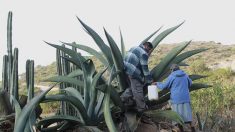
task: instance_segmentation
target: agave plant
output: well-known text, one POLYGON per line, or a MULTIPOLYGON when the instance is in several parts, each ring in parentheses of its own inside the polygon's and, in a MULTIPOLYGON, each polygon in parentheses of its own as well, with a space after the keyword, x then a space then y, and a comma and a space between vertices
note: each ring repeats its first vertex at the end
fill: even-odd
MULTIPOLYGON (((73 71, 67 75, 52 77, 45 81, 60 82, 76 85, 84 88, 80 91, 70 87, 66 88, 61 91, 65 91, 63 94, 51 96, 46 96, 45 100, 67 101, 71 103, 78 109, 80 116, 77 118, 81 120, 80 124, 87 125, 98 125, 104 118, 106 122, 107 126, 110 131, 117 131, 115 119, 113 116, 117 110, 122 111, 124 108, 120 98, 120 94, 129 86, 125 82, 126 78, 127 79, 124 73, 123 58, 125 54, 125 47, 121 31, 120 30, 121 42, 121 51, 118 47, 117 44, 108 32, 104 28, 105 35, 108 41, 108 45, 104 43, 103 39, 91 28, 78 18, 79 21, 82 25, 88 34, 90 35, 102 52, 101 53, 86 45, 79 44, 75 43, 68 43, 62 42, 63 44, 86 51, 95 57, 107 68, 107 72, 110 72, 111 74, 109 81, 105 80, 102 76, 106 69, 101 71, 96 72, 92 60, 84 58, 81 54, 73 50, 66 47, 53 44, 46 42, 48 44, 60 51, 64 52, 68 56, 62 58, 77 66, 78 70, 73 71), (79 70, 79 75, 83 74, 83 80, 79 80, 73 77, 79 70), (111 83, 113 79, 113 75, 116 71, 116 79, 117 83, 111 83), (67 98, 74 98, 79 105, 72 101, 74 99, 65 99, 67 98), (98 84, 98 80, 102 80, 102 83, 98 84), (105 106, 101 111, 101 105, 105 106), (98 108, 99 112, 96 112, 98 108)), ((164 80, 169 74, 169 66, 173 63, 181 64, 183 60, 184 60, 198 53, 200 53, 208 49, 198 49, 181 53, 190 43, 192 41, 189 41, 178 46, 171 50, 159 64, 154 67, 151 71, 154 80, 157 81, 164 80)), ((174 27, 168 29, 162 32, 154 38, 152 42, 155 49, 161 41, 169 34, 181 26, 185 22, 183 22, 178 25, 174 27)), ((180 123, 182 123, 182 119, 178 116, 175 116, 175 113, 171 111, 172 115, 167 111, 165 112, 153 110, 152 112, 147 112, 148 114, 163 115, 180 123), (160 112, 162 114, 155 114, 160 112)), ((162 90, 159 94, 160 97, 158 101, 150 102, 151 105, 156 106, 160 104, 168 101, 170 96, 169 90, 162 90)), ((202 88, 206 88, 210 85, 202 84, 193 84, 191 90, 196 90, 202 88)), ((156 34, 161 28, 160 28, 151 34, 139 44, 146 42, 156 34)), ((190 75, 190 78, 193 80, 199 79, 206 76, 194 75, 190 75)), ((129 126, 129 130, 133 130, 133 128, 136 128, 137 123, 133 123, 127 122, 129 126)), ((126 115, 135 115, 133 116, 127 116, 133 119, 136 115, 126 112, 126 115)), ((129 119, 128 119, 130 121, 134 121, 129 119)))
MULTIPOLYGON (((27 61, 26 77, 28 90, 28 104, 23 108, 20 107, 18 101, 18 89, 16 83, 8 83, 12 81, 18 82, 17 75, 17 50, 15 51, 13 59, 8 56, 4 57, 4 67, 13 67, 14 70, 9 69, 3 71, 3 88, 14 88, 17 90, 9 90, 11 101, 15 110, 15 132, 28 131, 35 131, 35 129, 42 131, 64 131, 75 127, 87 129, 94 131, 102 131, 97 127, 101 124, 105 122, 109 131, 118 131, 117 125, 119 116, 117 118, 117 115, 124 112, 127 119, 125 123, 127 131, 132 131, 136 129, 138 124, 139 119, 135 119, 135 111, 125 111, 125 107, 120 98, 121 93, 129 86, 125 83, 127 78, 124 72, 123 58, 125 55, 125 46, 122 34, 120 29, 121 45, 121 51, 118 47, 117 44, 108 32, 104 29, 105 35, 108 41, 107 45, 100 36, 90 27, 78 18, 79 21, 87 32, 92 38, 100 49, 102 53, 101 53, 86 45, 74 43, 65 43, 64 41, 62 46, 45 42, 49 45, 57 49, 57 66, 58 76, 56 76, 45 79, 45 81, 53 82, 57 82, 47 90, 36 96, 34 96, 33 71, 33 61, 27 61), (61 101, 61 105, 60 112, 50 117, 39 120, 38 121, 35 115, 35 108, 41 103, 46 103, 52 101, 61 101), (106 67, 98 71, 95 66, 92 60, 81 55, 76 49, 80 49, 86 51, 98 59, 106 67), (60 93, 53 95, 46 95, 58 82, 60 86, 60 93), (109 76, 108 78, 103 75, 107 72, 109 76), (53 126, 50 124, 56 124, 53 126)), ((151 71, 154 81, 160 81, 165 79, 169 73, 169 66, 173 63, 182 64, 182 61, 196 54, 203 52, 208 49, 198 49, 181 53, 190 43, 191 40, 172 49, 151 71)), ((159 94, 159 100, 147 103, 152 105, 153 110, 146 112, 146 113, 156 118, 164 117, 175 121, 182 124, 182 120, 174 111, 159 111, 157 106, 168 101, 170 96, 169 90, 162 90, 159 94)), ((183 22, 178 25, 168 29, 157 35, 152 42, 155 49, 164 38, 183 24, 183 22)), ((192 86, 191 90, 195 90, 208 87, 210 85, 194 83, 192 86)), ((150 40, 162 28, 160 28, 145 38, 140 44, 150 40)), ((195 80, 206 76, 194 75, 190 75, 191 79, 195 80)), ((11 39, 8 40, 9 44, 11 43, 11 39)), ((8 51, 11 57, 11 50, 8 51)), ((11 35, 11 31, 7 34, 11 35)))

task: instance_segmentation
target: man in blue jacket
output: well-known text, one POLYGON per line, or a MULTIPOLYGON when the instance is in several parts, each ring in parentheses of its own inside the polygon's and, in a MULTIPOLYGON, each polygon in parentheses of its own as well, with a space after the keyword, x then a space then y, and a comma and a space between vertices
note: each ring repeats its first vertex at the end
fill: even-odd
POLYGON ((132 105, 135 101, 137 107, 137 111, 140 113, 141 113, 147 108, 146 104, 144 100, 144 95, 143 90, 144 84, 151 84, 152 82, 152 77, 150 74, 148 66, 148 61, 149 55, 151 52, 153 48, 153 47, 152 43, 148 42, 146 42, 136 47, 131 48, 127 53, 124 59, 125 72, 127 75, 129 79, 128 79, 130 82, 130 88, 126 89, 124 93, 121 96, 122 101, 127 104, 131 104, 132 101, 132 105))
MULTIPOLYGON (((170 89, 170 93, 171 93, 170 99, 172 110, 176 112, 181 116, 185 123, 189 123, 191 127, 192 131, 195 131, 193 126, 192 125, 192 113, 190 101, 190 95, 189 88, 191 87, 192 83, 192 81, 186 73, 182 70, 181 70, 177 64, 172 64, 170 68, 171 72, 171 73, 165 82, 155 82, 151 84, 157 85, 158 88, 162 90, 165 89, 170 89)), ((179 125, 179 127, 183 132, 183 127, 179 125)))

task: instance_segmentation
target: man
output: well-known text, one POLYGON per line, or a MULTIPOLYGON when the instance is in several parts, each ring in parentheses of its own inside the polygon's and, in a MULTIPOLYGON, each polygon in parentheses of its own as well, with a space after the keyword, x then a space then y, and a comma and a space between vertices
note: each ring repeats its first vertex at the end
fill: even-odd
MULTIPOLYGON (((194 127, 192 125, 192 114, 190 100, 190 96, 189 89, 192 84, 192 81, 186 73, 182 70, 180 70, 179 66, 176 64, 172 64, 170 68, 171 72, 171 73, 165 82, 155 82, 151 84, 156 85, 157 85, 158 88, 162 90, 163 89, 170 89, 171 94, 170 99, 172 110, 176 112, 181 116, 185 123, 189 123, 191 127, 192 131, 195 131, 194 127)), ((177 124, 179 127, 182 132, 183 130, 183 126, 177 124)))
POLYGON ((152 43, 148 42, 145 42, 145 43, 138 46, 139 47, 134 47, 129 50, 124 59, 125 72, 128 76, 130 82, 130 88, 129 88, 122 94, 121 98, 124 103, 134 103, 133 100, 135 101, 137 108, 138 113, 142 113, 147 107, 145 101, 144 102, 144 97, 143 88, 145 84, 151 84, 152 82, 152 78, 149 71, 148 66, 148 59, 153 47, 152 43))

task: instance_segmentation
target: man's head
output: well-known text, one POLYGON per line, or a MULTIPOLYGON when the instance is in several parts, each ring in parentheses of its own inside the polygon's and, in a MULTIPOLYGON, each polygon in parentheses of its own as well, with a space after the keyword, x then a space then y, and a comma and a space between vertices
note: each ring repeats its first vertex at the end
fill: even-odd
POLYGON ((170 69, 172 72, 180 69, 178 65, 176 64, 172 64, 170 67, 170 69))
POLYGON ((153 48, 153 46, 151 42, 146 42, 143 44, 145 49, 149 54, 153 48))

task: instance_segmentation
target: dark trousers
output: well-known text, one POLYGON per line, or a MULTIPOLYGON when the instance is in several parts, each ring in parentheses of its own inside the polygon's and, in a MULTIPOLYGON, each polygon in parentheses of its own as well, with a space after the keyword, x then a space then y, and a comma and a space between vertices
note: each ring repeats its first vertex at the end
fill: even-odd
POLYGON ((131 99, 134 99, 135 100, 138 112, 143 112, 144 109, 145 111, 146 105, 146 104, 144 100, 144 96, 143 89, 144 84, 140 81, 137 79, 129 77, 130 83, 130 88, 127 88, 121 96, 121 98, 123 102, 127 101, 131 99))

